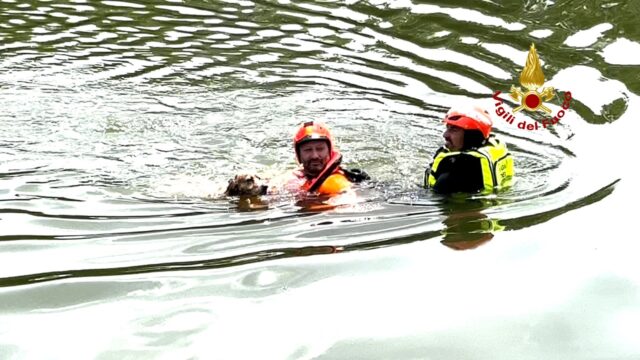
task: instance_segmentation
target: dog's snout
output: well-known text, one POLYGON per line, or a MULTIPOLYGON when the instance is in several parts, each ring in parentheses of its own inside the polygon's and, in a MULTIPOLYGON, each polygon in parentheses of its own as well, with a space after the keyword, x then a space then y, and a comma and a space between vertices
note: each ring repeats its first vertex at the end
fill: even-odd
POLYGON ((268 187, 267 185, 261 185, 260 188, 260 194, 262 195, 266 195, 268 187))

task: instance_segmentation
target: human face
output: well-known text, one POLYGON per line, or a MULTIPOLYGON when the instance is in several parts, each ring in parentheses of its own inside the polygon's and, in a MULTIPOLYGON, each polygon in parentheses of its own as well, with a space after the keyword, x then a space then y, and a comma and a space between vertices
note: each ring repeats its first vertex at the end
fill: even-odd
POLYGON ((445 139, 445 147, 451 151, 459 151, 463 149, 464 143, 464 129, 453 125, 447 124, 447 128, 443 134, 443 138, 445 139))
POLYGON ((305 174, 311 177, 315 177, 319 175, 330 159, 329 147, 326 141, 322 140, 313 140, 304 143, 300 146, 299 150, 300 162, 302 163, 305 174))

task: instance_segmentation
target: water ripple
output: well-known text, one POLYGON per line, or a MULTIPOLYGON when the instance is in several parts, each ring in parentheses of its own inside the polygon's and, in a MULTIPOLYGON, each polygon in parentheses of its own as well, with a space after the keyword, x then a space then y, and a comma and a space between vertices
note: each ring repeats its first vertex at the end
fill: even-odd
MULTIPOLYGON (((36 316, 73 315, 110 305, 109 314, 129 314, 118 299, 133 296, 144 308, 154 303, 160 316, 130 315, 127 332, 142 343, 97 344, 76 357, 123 356, 197 358, 178 351, 222 317, 203 305, 224 292, 231 302, 269 303, 273 296, 295 288, 305 292, 334 269, 333 281, 357 268, 379 268, 392 275, 408 255, 393 264, 379 258, 373 267, 368 258, 426 249, 413 288, 424 286, 430 291, 424 303, 407 306, 407 318, 419 318, 439 295, 432 286, 449 295, 453 282, 478 293, 447 296, 438 310, 451 308, 451 301, 478 297, 509 298, 511 286, 485 289, 480 275, 494 262, 517 275, 519 266, 541 270, 550 256, 562 258, 557 275, 564 275, 566 258, 577 254, 548 249, 538 264, 526 261, 546 248, 543 242, 527 242, 530 235, 566 214, 603 205, 622 185, 621 174, 629 167, 600 148, 621 150, 639 103, 637 6, 635 2, 584 3, 545 1, 426 4, 409 0, 331 1, 85 1, 75 0, 28 2, 1 0, 0 19, 0 202, 0 294, 13 305, 0 315, 14 318, 12 329, 36 329, 25 324, 36 316), (515 159, 517 182, 502 194, 443 197, 419 189, 425 168, 442 142, 442 116, 452 106, 478 99, 493 107, 491 95, 517 84, 531 41, 536 43, 548 83, 559 91, 572 91, 573 101, 566 117, 550 130, 528 131, 498 120, 493 129, 508 145, 515 159), (222 194, 229 178, 239 172, 257 172, 268 178, 295 168, 291 139, 296 125, 307 120, 323 120, 331 126, 347 166, 364 168, 375 180, 357 189, 359 203, 323 212, 311 210, 287 196, 265 198, 269 210, 245 212, 222 194), (303 259, 322 270, 277 268, 303 259), (488 242, 497 246, 455 257, 449 251, 473 249, 488 242), (190 309, 172 298, 178 291, 192 296, 190 309), (469 272, 464 279, 451 274, 450 263, 469 272), (514 235, 531 248, 512 250, 514 235), (498 252, 522 252, 500 263, 498 252), (164 332, 160 318, 170 321, 171 329, 164 332)), ((12 330, 12 344, 0 343, 0 357, 47 357, 27 350, 12 330)), ((282 358, 318 354, 332 345, 308 346, 296 343, 282 358)), ((554 276, 545 280, 563 290, 578 280, 554 276)), ((349 282, 348 289, 323 291, 321 298, 362 286, 349 282)), ((531 338, 527 330, 517 330, 518 341, 531 338)), ((452 306, 458 311, 481 305, 467 303, 452 306)), ((289 307, 270 320, 287 319, 289 307)), ((380 294, 373 292, 363 303, 374 303, 380 294)), ((577 228, 598 229, 594 224, 572 224, 577 228)), ((52 330, 46 337, 66 345, 52 330)), ((447 329, 459 312, 446 317, 447 329)), ((524 311, 538 313, 539 303, 524 311)), ((479 315, 468 311, 464 321, 479 315)))

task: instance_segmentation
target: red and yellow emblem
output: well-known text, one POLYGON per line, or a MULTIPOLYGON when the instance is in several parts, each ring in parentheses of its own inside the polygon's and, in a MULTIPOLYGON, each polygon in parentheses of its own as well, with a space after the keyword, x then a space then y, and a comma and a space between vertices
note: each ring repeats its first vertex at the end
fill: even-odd
POLYGON ((520 84, 527 90, 523 92, 520 87, 512 86, 510 90, 510 97, 516 101, 520 102, 520 106, 513 109, 513 114, 523 109, 530 111, 543 111, 550 114, 551 110, 544 105, 543 101, 549 101, 554 97, 555 91, 553 87, 545 87, 538 91, 543 85, 545 80, 534 44, 532 43, 530 48, 525 66, 520 75, 520 84))

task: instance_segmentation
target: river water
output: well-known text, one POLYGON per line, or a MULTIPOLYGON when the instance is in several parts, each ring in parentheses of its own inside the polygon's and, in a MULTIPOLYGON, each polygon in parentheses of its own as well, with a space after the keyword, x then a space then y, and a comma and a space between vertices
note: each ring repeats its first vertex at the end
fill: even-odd
MULTIPOLYGON (((639 1, 431 1, 178 1, 0 0, 0 359, 640 359, 640 273, 636 221, 632 214, 637 200, 634 154, 640 101, 640 31, 637 26, 639 1), (479 100, 493 111, 495 90, 510 107, 519 105, 507 97, 510 87, 517 84, 530 44, 535 42, 547 83, 559 92, 548 105, 557 114, 563 93, 572 92, 571 108, 556 126, 530 131, 496 117, 494 130, 514 154, 517 178, 514 188, 496 195, 442 198, 418 189, 424 168, 442 142, 442 117, 450 106, 479 100), (272 176, 295 167, 291 138, 299 122, 319 119, 330 125, 348 166, 364 168, 375 180, 358 189, 359 203, 323 212, 306 211, 285 196, 270 198, 270 210, 246 212, 221 194, 229 177, 246 170, 272 176)), ((517 119, 534 125, 533 115, 521 111, 517 119)))

